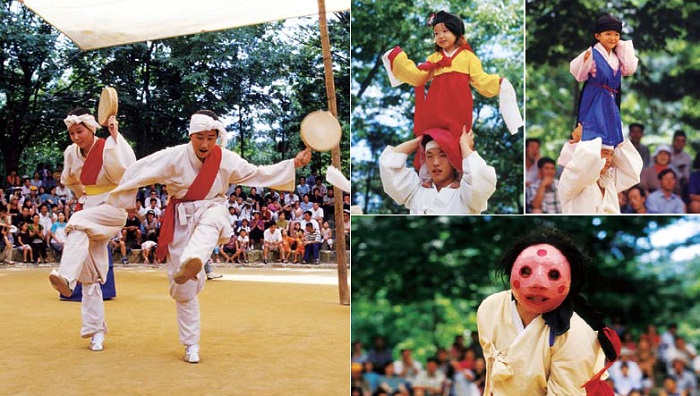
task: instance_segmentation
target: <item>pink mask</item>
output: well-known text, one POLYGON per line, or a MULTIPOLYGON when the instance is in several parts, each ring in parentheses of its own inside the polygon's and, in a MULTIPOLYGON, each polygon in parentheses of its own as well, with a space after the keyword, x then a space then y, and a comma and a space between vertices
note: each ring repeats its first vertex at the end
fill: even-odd
POLYGON ((565 256, 556 248, 546 243, 527 247, 516 259, 512 268, 510 280, 512 291, 518 304, 527 310, 539 314, 545 313, 555 309, 562 303, 569 293, 571 282, 570 266, 565 256))

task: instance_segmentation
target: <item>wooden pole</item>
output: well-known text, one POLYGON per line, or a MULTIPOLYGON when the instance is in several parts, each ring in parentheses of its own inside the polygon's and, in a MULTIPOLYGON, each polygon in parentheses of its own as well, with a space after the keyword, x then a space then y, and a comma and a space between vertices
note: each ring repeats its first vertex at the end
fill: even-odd
MULTIPOLYGON (((350 305, 350 296, 348 284, 346 248, 344 233, 343 208, 343 191, 334 186, 335 205, 334 203, 335 223, 337 268, 338 274, 339 299, 341 305, 350 305)), ((331 55, 326 16, 325 0, 318 0, 320 32, 324 66, 324 71, 328 105, 329 110, 336 118, 338 117, 331 55)), ((333 166, 340 170, 341 168, 340 149, 339 145, 332 149, 332 162, 333 166)))

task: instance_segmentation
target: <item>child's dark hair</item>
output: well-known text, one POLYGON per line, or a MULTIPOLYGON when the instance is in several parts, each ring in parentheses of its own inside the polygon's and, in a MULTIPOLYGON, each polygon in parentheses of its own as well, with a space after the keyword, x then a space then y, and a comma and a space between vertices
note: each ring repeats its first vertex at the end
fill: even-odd
POLYGON ((603 331, 605 327, 602 315, 593 308, 580 294, 585 284, 585 273, 588 265, 589 259, 576 245, 573 239, 567 234, 553 227, 548 227, 541 229, 537 229, 515 241, 505 253, 498 264, 496 271, 496 275, 510 280, 511 271, 515 261, 522 251, 531 246, 541 244, 547 244, 553 246, 565 256, 570 265, 571 281, 569 294, 561 305, 554 310, 542 315, 549 326, 555 322, 564 327, 555 335, 560 335, 568 330, 571 316, 575 310, 594 330, 598 331, 598 340, 608 360, 613 361, 618 357, 614 347, 603 331))

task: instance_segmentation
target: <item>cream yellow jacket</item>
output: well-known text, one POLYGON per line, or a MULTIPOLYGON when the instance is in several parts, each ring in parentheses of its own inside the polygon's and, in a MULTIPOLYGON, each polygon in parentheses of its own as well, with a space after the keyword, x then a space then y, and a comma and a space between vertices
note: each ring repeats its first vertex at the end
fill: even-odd
POLYGON ((503 396, 534 396, 543 395, 551 396, 586 395, 585 389, 580 387, 604 366, 605 356, 597 340, 595 331, 575 313, 571 319, 570 328, 565 334, 556 337, 553 346, 549 347, 550 329, 541 316, 536 317, 524 330, 512 299, 510 290, 488 296, 479 307, 477 315, 478 329, 487 369, 484 395, 503 396))

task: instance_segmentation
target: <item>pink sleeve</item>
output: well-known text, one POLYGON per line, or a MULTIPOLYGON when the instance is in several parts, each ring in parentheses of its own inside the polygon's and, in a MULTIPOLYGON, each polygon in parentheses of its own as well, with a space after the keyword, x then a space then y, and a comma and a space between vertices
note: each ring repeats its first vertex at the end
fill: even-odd
POLYGON ((570 63, 570 72, 574 77, 577 81, 582 82, 587 80, 589 72, 595 77, 596 72, 595 63, 593 57, 592 51, 595 50, 590 46, 588 50, 583 52, 573 60, 570 63), (592 53, 584 63, 585 54, 589 49, 592 53))
POLYGON ((635 56, 633 44, 631 40, 625 41, 621 39, 615 49, 615 53, 620 61, 620 66, 623 76, 629 76, 635 72, 638 64, 638 58, 635 56))

